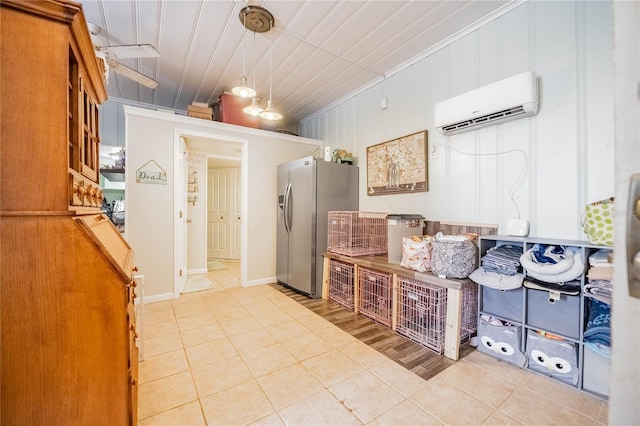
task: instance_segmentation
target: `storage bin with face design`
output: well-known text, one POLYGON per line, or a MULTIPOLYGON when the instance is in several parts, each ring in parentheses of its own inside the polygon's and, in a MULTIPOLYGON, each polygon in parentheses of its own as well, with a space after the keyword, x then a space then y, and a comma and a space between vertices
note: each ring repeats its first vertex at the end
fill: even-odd
POLYGON ((481 318, 478 319, 478 350, 499 359, 516 365, 521 368, 526 366, 526 356, 520 349, 520 345, 522 333, 522 326, 493 325, 481 318))
POLYGON ((579 376, 579 372, 577 363, 578 359, 578 353, 576 343, 564 339, 544 337, 532 330, 527 331, 526 353, 528 360, 528 368, 535 371, 572 385, 577 385, 579 376))

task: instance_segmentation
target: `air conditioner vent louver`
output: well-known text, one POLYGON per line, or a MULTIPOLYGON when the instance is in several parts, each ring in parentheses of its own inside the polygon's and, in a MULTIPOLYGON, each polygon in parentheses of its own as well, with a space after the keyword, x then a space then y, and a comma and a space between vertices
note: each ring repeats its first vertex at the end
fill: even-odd
POLYGON ((476 126, 484 123, 488 123, 494 121, 522 114, 526 112, 522 106, 512 108, 508 109, 491 114, 479 117, 469 120, 446 126, 443 127, 444 133, 449 133, 461 129, 472 126, 476 126))
POLYGON ((435 123, 437 130, 446 135, 451 135, 475 129, 537 114, 538 110, 538 88, 536 75, 529 71, 490 84, 435 104, 435 123))

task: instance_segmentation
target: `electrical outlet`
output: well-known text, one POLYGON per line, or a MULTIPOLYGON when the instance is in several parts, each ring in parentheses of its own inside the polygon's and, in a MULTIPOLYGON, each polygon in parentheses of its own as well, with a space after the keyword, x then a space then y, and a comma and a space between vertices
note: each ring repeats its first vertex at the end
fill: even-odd
POLYGON ((430 158, 432 159, 436 159, 437 157, 437 153, 435 147, 433 148, 432 149, 430 153, 430 158))

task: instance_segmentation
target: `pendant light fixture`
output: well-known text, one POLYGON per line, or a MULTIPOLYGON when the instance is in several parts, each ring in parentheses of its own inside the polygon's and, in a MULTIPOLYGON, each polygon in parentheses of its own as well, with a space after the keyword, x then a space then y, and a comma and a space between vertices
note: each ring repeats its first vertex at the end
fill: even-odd
MULTIPOLYGON (((260 117, 266 120, 275 121, 282 119, 284 117, 273 107, 272 100, 272 63, 273 41, 273 37, 271 43, 270 55, 270 59, 269 68, 270 68, 269 75, 269 98, 267 104, 267 108, 260 113, 260 117)), ((272 22, 270 22, 270 30, 271 26, 272 22)))
MULTIPOLYGON (((259 6, 246 6, 240 12, 239 18, 245 28, 256 33, 261 33, 268 32, 274 27, 274 17, 269 11, 259 6)), ((267 107, 264 111, 259 104, 259 100, 254 98, 251 105, 244 108, 243 112, 269 120, 278 120, 282 119, 282 115, 275 110, 272 103, 272 61, 273 39, 272 37, 270 53, 269 76, 269 98, 267 103, 267 107)), ((255 34, 254 36, 254 87, 255 85, 255 34)))
MULTIPOLYGON (((264 110, 260 104, 261 99, 257 97, 253 97, 251 105, 247 106, 243 108, 243 112, 254 117, 258 117, 260 113, 264 110)), ((253 37, 253 87, 256 87, 256 75, 255 52, 255 31, 253 37)))
MULTIPOLYGON (((232 93, 237 96, 244 98, 252 98, 256 96, 256 91, 251 87, 248 84, 246 76, 246 30, 243 39, 243 75, 239 85, 232 88, 232 93)), ((244 21, 243 24, 246 29, 246 21, 244 21)), ((242 18, 246 20, 246 15, 242 18)))

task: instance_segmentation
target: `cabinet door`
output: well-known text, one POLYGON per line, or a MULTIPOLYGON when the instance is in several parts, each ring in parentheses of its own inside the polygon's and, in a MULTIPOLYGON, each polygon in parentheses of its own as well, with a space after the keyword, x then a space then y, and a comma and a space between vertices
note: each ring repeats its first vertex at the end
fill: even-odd
POLYGON ((112 223, 105 215, 99 215, 93 215, 79 216, 74 219, 89 236, 100 248, 106 259, 110 261, 126 283, 133 278, 133 251, 129 245, 112 223))
POLYGON ((96 103, 90 95, 81 77, 80 83, 81 97, 82 101, 80 113, 82 120, 80 143, 80 159, 81 173, 88 178, 96 182, 98 181, 99 160, 98 155, 99 134, 98 123, 98 108, 96 103))

